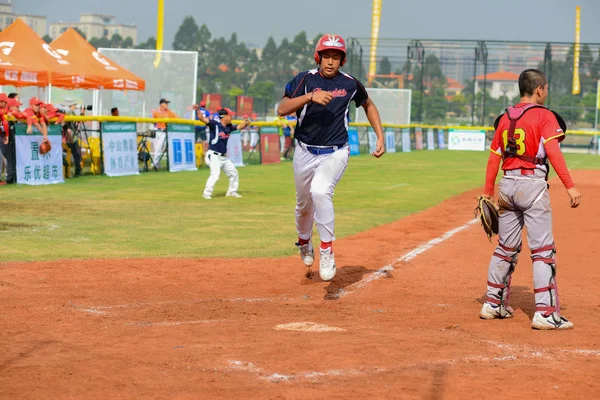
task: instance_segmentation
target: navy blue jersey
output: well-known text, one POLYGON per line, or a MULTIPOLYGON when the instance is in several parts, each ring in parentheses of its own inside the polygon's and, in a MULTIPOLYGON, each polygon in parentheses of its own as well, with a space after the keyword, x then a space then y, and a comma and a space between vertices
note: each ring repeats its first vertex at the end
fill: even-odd
POLYGON ((286 85, 284 97, 295 98, 314 91, 323 90, 329 91, 333 96, 331 102, 325 106, 310 102, 297 111, 297 123, 294 136, 298 140, 309 145, 324 146, 342 146, 348 142, 348 119, 350 103, 354 101, 357 107, 363 106, 369 97, 363 85, 353 77, 341 71, 335 76, 331 78, 326 78, 319 73, 318 69, 313 69, 299 74, 286 85))
POLYGON ((210 132, 209 143, 209 150, 211 150, 224 154, 227 152, 227 142, 230 136, 231 132, 237 130, 237 125, 230 124, 224 127, 219 121, 214 120, 210 120, 208 124, 209 134, 210 132))

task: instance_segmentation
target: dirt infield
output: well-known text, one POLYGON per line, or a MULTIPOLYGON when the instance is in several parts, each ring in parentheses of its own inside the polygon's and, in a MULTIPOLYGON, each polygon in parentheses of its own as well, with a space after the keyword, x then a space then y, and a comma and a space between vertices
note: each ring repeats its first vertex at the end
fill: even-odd
POLYGON ((27 264, 0 264, 0 398, 357 398, 453 399, 502 397, 515 398, 595 398, 600 394, 600 308, 598 254, 600 207, 600 173, 579 171, 573 175, 583 195, 583 207, 569 210, 566 192, 556 180, 551 184, 561 300, 564 315, 575 323, 574 331, 542 332, 531 330, 530 322, 534 309, 530 252, 524 251, 514 276, 511 303, 516 310, 512 320, 481 321, 478 316, 484 294, 487 266, 493 248, 478 225, 472 225, 475 191, 451 199, 430 210, 336 242, 335 250, 339 273, 332 283, 306 279, 300 259, 137 259, 43 262, 27 264))

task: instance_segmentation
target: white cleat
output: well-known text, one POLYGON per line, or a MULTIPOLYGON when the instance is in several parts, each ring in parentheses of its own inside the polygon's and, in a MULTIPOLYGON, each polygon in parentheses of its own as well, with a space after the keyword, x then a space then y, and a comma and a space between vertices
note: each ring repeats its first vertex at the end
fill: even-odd
POLYGON ((497 319, 510 318, 513 316, 513 312, 512 308, 508 307, 504 316, 501 313, 500 307, 491 304, 486 302, 484 303, 480 312, 480 318, 488 320, 493 319, 497 319))
POLYGON ((211 196, 207 194, 205 194, 203 193, 202 197, 207 200, 211 200, 211 196))
POLYGON ((299 249, 301 258, 303 262, 307 267, 311 267, 313 265, 314 261, 314 251, 311 240, 306 245, 301 245, 297 242, 296 245, 299 249))
POLYGON ((546 317, 540 312, 536 312, 532 320, 532 328, 540 330, 566 330, 573 329, 573 323, 569 321, 555 312, 546 317))
POLYGON ((330 281, 335 277, 336 273, 336 267, 335 262, 334 255, 331 250, 331 248, 323 249, 320 248, 320 265, 319 272, 320 276, 323 281, 330 281))
POLYGON ((227 197, 242 198, 243 196, 236 192, 227 192, 226 194, 226 198, 227 197))

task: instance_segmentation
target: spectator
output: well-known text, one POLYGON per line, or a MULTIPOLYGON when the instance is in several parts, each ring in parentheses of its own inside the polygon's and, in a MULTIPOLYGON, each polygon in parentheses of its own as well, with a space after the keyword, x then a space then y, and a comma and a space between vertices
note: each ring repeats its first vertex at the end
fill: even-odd
MULTIPOLYGON (((159 168, 160 166, 160 160, 165 149, 166 141, 166 134, 167 126, 165 122, 160 122, 156 124, 157 133, 156 131, 156 137, 153 142, 154 153, 153 158, 154 167, 159 168)), ((171 102, 164 98, 159 101, 160 110, 153 110, 153 118, 179 118, 173 111, 169 109, 169 103, 171 102)))
MULTIPOLYGON (((259 127, 255 125, 250 125, 249 129, 250 131, 250 152, 254 152, 259 140, 259 127)), ((251 116, 250 121, 256 121, 257 119, 257 115, 258 114, 254 113, 251 116)))
POLYGON ((119 116, 119 111, 117 107, 113 107, 111 110, 111 116, 119 116))
POLYGON ((44 103, 36 97, 31 98, 29 103, 30 107, 25 110, 24 113, 27 119, 27 134, 33 134, 32 126, 35 126, 38 130, 44 137, 44 141, 48 141, 47 132, 47 127, 45 123, 44 115, 41 114, 41 105, 44 103))
MULTIPOLYGON (((16 176, 15 172, 16 166, 15 130, 15 122, 11 121, 9 123, 9 133, 8 142, 4 144, 5 148, 2 149, 2 153, 5 154, 7 167, 6 182, 8 184, 12 184, 16 183, 16 176)), ((23 104, 18 100, 18 96, 15 92, 8 95, 9 98, 7 104, 7 115, 13 117, 18 120, 26 120, 27 118, 26 114, 20 111, 19 107, 23 104), (17 95, 12 97, 11 95, 17 95)))
POLYGON ((16 100, 16 102, 20 103, 20 99, 18 93, 13 92, 8 95, 9 100, 10 99, 12 99, 16 100))
MULTIPOLYGON (((247 125, 241 132, 242 149, 246 151, 248 150, 248 147, 250 135, 250 131, 247 125)), ((249 120, 249 116, 248 114, 244 114, 243 116, 244 120, 249 120)))
POLYGON ((15 119, 20 120, 26 120, 27 118, 26 114, 25 113, 20 111, 20 106, 22 106, 22 103, 18 100, 18 96, 16 97, 11 98, 9 94, 9 101, 7 102, 8 110, 8 115, 13 116, 15 119))
MULTIPOLYGON (((79 142, 79 132, 76 128, 76 122, 70 121, 63 124, 62 131, 64 137, 67 145, 71 151, 71 152, 75 166, 75 172, 74 177, 78 177, 82 176, 82 161, 81 150, 79 142)), ((76 115, 77 103, 70 98, 66 98, 60 105, 64 110, 64 115, 76 115)))
POLYGON ((9 126, 7 118, 8 111, 7 102, 10 100, 5 93, 0 93, 0 118, 1 122, 0 127, 0 154, 0 173, 4 168, 6 158, 6 181, 0 182, 3 186, 9 179, 14 179, 14 163, 11 163, 13 156, 13 152, 10 151, 9 126))

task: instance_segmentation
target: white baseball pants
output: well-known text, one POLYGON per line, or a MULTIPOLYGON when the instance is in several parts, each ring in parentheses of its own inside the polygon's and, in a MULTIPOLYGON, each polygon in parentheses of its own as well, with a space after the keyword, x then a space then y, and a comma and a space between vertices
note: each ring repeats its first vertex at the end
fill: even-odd
POLYGON ((210 175, 208 179, 204 190, 204 194, 210 196, 213 194, 214 187, 220 176, 221 168, 224 172, 229 178, 229 184, 228 193, 237 192, 239 185, 239 178, 237 170, 232 162, 226 157, 215 154, 212 150, 208 150, 205 157, 205 162, 210 168, 210 175))
POLYGON ((304 145, 298 142, 295 148, 293 164, 297 203, 296 208, 296 225, 299 238, 307 241, 312 237, 313 222, 316 222, 321 241, 330 242, 335 240, 334 229, 334 214, 333 197, 335 187, 343 175, 348 164, 349 154, 349 146, 344 146, 330 154, 315 155, 309 152, 304 145))
POLYGON ((153 157, 153 161, 156 167, 159 167, 160 158, 165 149, 166 141, 166 136, 167 136, 166 132, 157 130, 155 138, 152 143, 154 152, 153 157))

